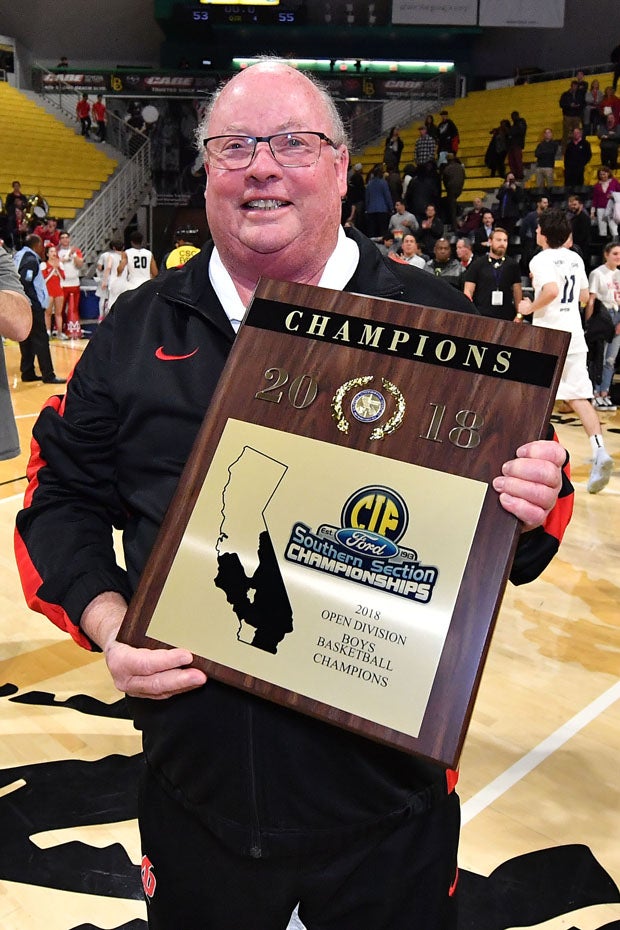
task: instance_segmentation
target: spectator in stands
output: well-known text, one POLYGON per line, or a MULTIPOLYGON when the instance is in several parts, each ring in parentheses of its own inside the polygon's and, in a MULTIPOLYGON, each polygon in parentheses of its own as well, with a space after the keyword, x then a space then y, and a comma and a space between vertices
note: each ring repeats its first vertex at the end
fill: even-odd
POLYGON ((602 101, 601 102, 601 108, 603 115, 607 115, 606 109, 610 109, 617 121, 620 121, 620 98, 617 97, 615 93, 615 89, 610 86, 605 89, 605 93, 602 101))
POLYGON ((522 189, 517 185, 514 173, 510 172, 506 175, 504 183, 497 191, 496 198, 498 202, 498 206, 494 212, 496 222, 507 231, 509 236, 513 235, 516 224, 521 215, 520 204, 522 196, 522 189))
POLYGON ((365 186, 362 163, 357 162, 353 167, 348 176, 347 189, 347 199, 355 208, 354 225, 362 231, 365 231, 364 209, 365 197, 365 186))
POLYGON ((430 202, 426 207, 425 212, 425 216, 420 225, 420 229, 418 235, 418 240, 423 250, 430 255, 434 253, 434 247, 437 240, 443 236, 443 224, 437 213, 435 205, 430 202))
POLYGON ((66 56, 61 56, 60 60, 55 68, 60 69, 67 69, 69 68, 69 64, 68 59, 66 56))
POLYGON ((584 185, 584 176, 585 168, 592 158, 592 152, 590 144, 583 136, 582 130, 577 127, 572 130, 571 139, 566 143, 564 154, 564 178, 565 186, 569 188, 580 187, 584 185))
POLYGON ((5 209, 8 215, 14 208, 15 200, 17 199, 25 201, 27 199, 25 194, 21 191, 21 182, 15 179, 12 183, 12 189, 7 195, 5 201, 5 209))
POLYGON ((402 179, 399 170, 392 170, 387 172, 386 180, 389 188, 393 206, 395 205, 396 201, 401 200, 403 196, 402 187, 402 179))
POLYGON ((389 131, 385 141, 384 160, 385 165, 388 172, 398 171, 402 152, 404 147, 404 143, 399 134, 399 126, 392 126, 389 131))
POLYGON ((611 111, 606 115, 604 123, 600 125, 597 134, 600 139, 601 163, 613 171, 617 168, 618 156, 618 147, 620 143, 620 122, 611 111))
POLYGON ((416 170, 415 166, 411 163, 407 163, 404 167, 403 171, 402 182, 402 198, 404 199, 406 195, 407 189, 411 181, 416 174, 416 170))
POLYGON ((620 349, 620 244, 611 241, 605 246, 604 253, 605 263, 592 271, 589 278, 589 288, 590 294, 586 314, 586 322, 596 311, 597 300, 609 311, 615 330, 615 334, 610 342, 603 341, 600 371, 600 378, 597 365, 593 380, 594 390, 594 406, 601 409, 614 411, 615 407, 609 396, 617 359, 620 349))
POLYGON ((447 110, 442 110, 440 114, 441 118, 440 122, 437 128, 438 134, 438 166, 446 164, 448 153, 457 154, 459 145, 459 134, 457 126, 450 118, 447 110))
POLYGON ((382 167, 376 166, 370 179, 366 184, 365 195, 365 210, 367 234, 371 238, 380 239, 387 230, 393 207, 393 203, 389 187, 383 175, 382 167))
POLYGON ((426 264, 426 259, 421 250, 417 237, 411 233, 407 233, 403 238, 401 243, 400 254, 401 258, 409 264, 419 268, 424 268, 426 264))
POLYGON ((418 127, 418 138, 416 141, 414 149, 414 156, 415 162, 418 167, 427 163, 435 160, 437 147, 435 138, 429 134, 427 126, 423 124, 418 127))
POLYGON ((40 265, 49 297, 49 301, 45 309, 45 320, 48 337, 52 336, 52 317, 55 327, 53 334, 60 339, 65 339, 69 338, 63 333, 63 312, 64 297, 63 286, 65 275, 55 246, 51 245, 45 250, 46 260, 40 265))
POLYGON ((588 83, 585 79, 584 71, 580 70, 576 72, 575 79, 577 83, 577 90, 580 95, 585 102, 585 97, 588 90, 588 83))
POLYGON ((512 122, 508 142, 508 161, 510 169, 518 181, 524 179, 523 160, 523 151, 525 147, 525 143, 527 128, 527 122, 516 110, 511 113, 512 122))
POLYGON ((584 129, 587 135, 592 135, 596 133, 598 126, 602 119, 602 106, 603 94, 600 87, 599 81, 596 79, 592 81, 590 88, 585 95, 584 124, 584 129))
POLYGON ((457 239, 455 248, 457 258, 464 272, 468 269, 474 259, 472 239, 464 236, 458 239, 457 239))
POLYGON ((425 271, 441 278, 458 289, 461 289, 463 271, 459 262, 452 257, 450 244, 448 240, 442 237, 435 242, 433 251, 434 257, 425 263, 425 271))
POLYGON ((13 200, 10 210, 7 210, 7 235, 8 240, 12 245, 13 249, 20 249, 29 233, 29 229, 26 214, 26 198, 23 196, 16 196, 13 200))
POLYGON ((375 244, 382 255, 386 256, 394 254, 397 247, 395 243, 393 233, 387 231, 380 241, 376 241, 375 244))
POLYGON ((589 271, 591 260, 591 223, 589 214, 584 208, 581 197, 573 193, 568 200, 568 218, 570 223, 573 247, 578 253, 582 257, 586 271, 589 271))
POLYGON ((585 104, 584 96, 579 92, 577 80, 572 80, 569 89, 563 92, 560 98, 559 103, 563 116, 563 126, 562 145, 564 150, 575 128, 580 128, 582 124, 582 120, 585 104))
POLYGON ((7 240, 7 244, 16 249, 20 248, 25 237, 28 233, 27 223, 25 222, 24 213, 27 199, 27 195, 21 190, 21 186, 20 181, 16 180, 12 182, 12 189, 7 195, 5 201, 5 207, 7 218, 6 224, 7 240))
POLYGON ((491 177, 499 176, 503 178, 505 171, 505 161, 509 146, 510 128, 510 122, 505 119, 500 122, 500 125, 490 131, 491 138, 488 145, 485 155, 485 165, 489 169, 491 177))
POLYGON ((60 235, 58 254, 65 275, 63 283, 64 300, 63 305, 63 314, 66 320, 66 329, 69 337, 76 338, 82 334, 79 319, 80 281, 80 271, 84 264, 84 258, 80 249, 72 244, 69 232, 63 231, 60 235))
POLYGON ((428 134, 437 141, 439 136, 438 129, 435 123, 433 114, 428 113, 425 117, 424 122, 428 134))
POLYGON ((431 203, 438 207, 441 201, 441 183, 437 165, 433 162, 428 162, 420 167, 408 186, 405 202, 408 210, 420 221, 426 216, 426 206, 431 203))
POLYGON ((473 201, 473 205, 471 209, 464 214, 457 224, 460 231, 464 234, 474 233, 476 229, 480 228, 484 211, 482 198, 476 197, 473 201))
POLYGON ((466 296, 472 300, 480 313, 485 316, 508 321, 514 321, 519 303, 522 298, 521 272, 517 261, 507 255, 508 243, 508 232, 500 227, 496 227, 491 233, 489 255, 477 257, 465 273, 463 289, 466 296))
POLYGON ((457 227, 457 202, 463 190, 465 179, 465 168, 456 154, 448 153, 447 160, 442 173, 442 182, 446 192, 446 220, 454 231, 457 227))
POLYGON ((549 187, 550 188, 554 186, 554 168, 558 145, 557 141, 553 139, 552 129, 547 127, 543 132, 543 137, 536 147, 535 151, 536 165, 535 171, 536 185, 539 188, 549 187))
POLYGON ((598 170, 598 180, 592 191, 591 216, 592 221, 596 218, 598 225, 599 235, 603 238, 607 237, 607 226, 611 235, 615 239, 618 234, 618 224, 614 218, 614 200, 613 193, 620 193, 620 184, 613 176, 610 168, 603 166, 598 170))
POLYGON ((401 238, 407 232, 415 232, 419 229, 419 224, 415 216, 411 213, 407 211, 405 205, 402 201, 398 200, 395 204, 395 212, 389 219, 388 229, 395 233, 395 238, 401 238))
POLYGON ((51 384, 65 384, 65 379, 56 378, 53 366, 45 323, 45 312, 48 302, 48 294, 40 267, 40 259, 43 255, 43 246, 41 238, 32 234, 27 237, 25 246, 13 256, 22 287, 31 305, 32 317, 32 324, 29 335, 19 343, 21 356, 20 369, 22 382, 42 381, 51 384), (37 374, 35 368, 35 359, 38 363, 41 374, 37 374))
POLYGON ((494 216, 491 210, 484 210, 482 216, 482 222, 480 227, 474 232, 474 255, 487 255, 491 244, 491 235, 494 225, 494 216))
POLYGON ((91 106, 89 102, 87 93, 82 93, 81 97, 76 104, 76 117, 81 126, 81 135, 90 139, 91 118, 90 114, 91 110, 91 106))
POLYGON ((537 229, 541 215, 548 209, 550 204, 547 196, 543 195, 538 198, 535 209, 524 216, 521 221, 519 228, 521 243, 521 267, 523 275, 527 276, 529 273, 529 263, 538 248, 537 241, 537 229))
POLYGON ((101 94, 98 94, 95 102, 92 107, 92 112, 97 125, 98 141, 105 142, 107 129, 107 110, 101 94))
POLYGON ((60 239, 60 231, 58 228, 58 222, 56 217, 49 215, 44 224, 39 224, 34 230, 34 234, 39 236, 42 240, 45 251, 51 246, 58 248, 60 239))

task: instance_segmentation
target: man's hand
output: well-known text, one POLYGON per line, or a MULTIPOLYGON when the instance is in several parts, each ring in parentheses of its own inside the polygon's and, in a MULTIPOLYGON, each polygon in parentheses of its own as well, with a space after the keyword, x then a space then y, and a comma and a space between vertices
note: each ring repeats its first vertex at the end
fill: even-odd
POLYGON ((530 530, 542 524, 556 503, 562 483, 562 469, 566 460, 566 451, 558 442, 541 440, 525 444, 516 450, 516 458, 502 465, 502 476, 493 479, 493 487, 499 494, 499 500, 504 509, 518 517, 524 523, 524 531, 530 530))
POLYGON ((186 668, 192 660, 192 654, 189 650, 180 648, 151 650, 146 648, 138 648, 118 642, 116 638, 127 608, 125 600, 116 592, 105 592, 92 600, 81 616, 80 627, 102 650, 115 686, 121 691, 135 697, 146 697, 154 699, 162 699, 201 687, 206 681, 206 674, 197 668, 186 668))
POLYGON ((528 315, 533 312, 532 309, 532 301, 526 297, 521 299, 518 303, 517 308, 517 312, 523 315, 528 315))
POLYGON ((192 660, 192 653, 185 649, 159 649, 137 648, 113 640, 106 648, 104 652, 107 665, 116 687, 121 691, 135 697, 144 697, 159 700, 201 687, 206 681, 206 674, 197 668, 185 668, 192 660))

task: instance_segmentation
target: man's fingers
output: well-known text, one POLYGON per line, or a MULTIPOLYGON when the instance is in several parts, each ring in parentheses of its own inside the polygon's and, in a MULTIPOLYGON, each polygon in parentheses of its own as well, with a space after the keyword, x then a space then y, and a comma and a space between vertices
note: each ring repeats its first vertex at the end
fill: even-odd
POLYGON ((204 672, 194 668, 185 668, 192 660, 192 653, 185 649, 155 649, 137 648, 114 641, 106 651, 106 660, 116 686, 120 690, 133 696, 148 697, 157 699, 166 697, 202 686, 206 680, 204 672))

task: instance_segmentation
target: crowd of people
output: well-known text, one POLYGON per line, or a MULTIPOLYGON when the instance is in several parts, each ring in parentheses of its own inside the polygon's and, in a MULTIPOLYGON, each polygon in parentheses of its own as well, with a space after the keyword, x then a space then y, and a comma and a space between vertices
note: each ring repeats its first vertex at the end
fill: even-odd
MULTIPOLYGON (((584 107, 577 123, 567 123, 564 156, 566 190, 554 192, 554 167, 560 144, 546 128, 535 150, 534 171, 538 187, 529 195, 522 183, 526 170, 523 160, 527 123, 517 110, 493 132, 486 159, 493 175, 501 170, 507 157, 511 167, 493 197, 474 199, 472 206, 459 213, 457 199, 463 187, 464 170, 458 158, 458 130, 444 110, 440 125, 447 123, 451 149, 441 159, 438 130, 431 115, 420 126, 412 161, 399 168, 405 150, 397 127, 391 128, 385 141, 385 162, 374 166, 364 182, 361 162, 352 167, 341 217, 345 226, 356 226, 371 236, 380 252, 398 262, 416 266, 464 292, 483 315, 507 321, 560 326, 570 323, 572 361, 578 360, 562 383, 557 396, 578 414, 593 446, 593 464, 587 490, 596 493, 607 485, 613 464, 605 448, 598 413, 616 411, 610 391, 620 348, 620 245, 617 240, 620 217, 620 186, 609 164, 601 164, 594 187, 584 188, 584 169, 593 156, 582 121, 585 112, 591 123, 596 123, 597 86, 589 87, 580 74, 569 94, 578 93, 584 107), (540 269, 548 267, 539 256, 550 249, 554 259, 574 268, 570 276, 578 282, 568 296, 541 276, 540 269), (549 241, 541 231, 549 215, 555 223, 549 241), (563 241, 558 243, 558 229, 567 231, 563 241), (553 290, 553 300, 545 300, 553 290)), ((601 107, 602 125, 615 118, 601 107)), ((602 100, 613 102, 613 91, 610 87, 602 100)))
MULTIPOLYGON (((72 241, 71 234, 60 227, 57 217, 49 215, 44 218, 22 217, 28 198, 22 191, 20 181, 15 180, 5 200, 7 221, 0 242, 3 254, 12 256, 22 286, 31 306, 32 324, 29 333, 20 343, 21 362, 20 369, 22 382, 41 381, 49 383, 64 383, 54 373, 49 345, 50 340, 64 341, 84 336, 80 321, 81 279, 85 271, 85 257, 80 247, 72 241)), ((142 234, 136 230, 130 237, 130 247, 125 249, 123 241, 111 240, 109 249, 98 258, 96 274, 97 294, 100 300, 100 319, 106 315, 120 293, 135 288, 159 273, 152 251, 144 247, 142 234)))

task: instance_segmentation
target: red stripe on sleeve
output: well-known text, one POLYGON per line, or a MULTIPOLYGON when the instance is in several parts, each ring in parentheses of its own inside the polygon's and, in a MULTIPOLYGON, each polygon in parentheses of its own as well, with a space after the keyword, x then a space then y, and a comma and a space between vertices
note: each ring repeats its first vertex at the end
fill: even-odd
POLYGON ((62 630, 69 633, 78 644, 89 651, 93 650, 92 643, 71 620, 63 608, 58 605, 42 600, 37 593, 42 585, 43 580, 33 563, 26 547, 19 533, 15 529, 14 540, 15 553, 22 586, 27 604, 33 610, 43 614, 62 630))
POLYGON ((447 790, 449 794, 453 792, 455 788, 459 778, 459 774, 458 770, 453 770, 447 769, 446 774, 447 790))
MULTIPOLYGON (((547 516, 543 526, 545 531, 556 539, 560 543, 572 516, 574 504, 574 493, 570 480, 570 462, 567 456, 567 460, 563 468, 563 484, 556 504, 547 516)), ((559 442, 558 437, 554 430, 553 437, 554 441, 559 442)))

